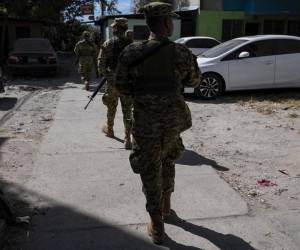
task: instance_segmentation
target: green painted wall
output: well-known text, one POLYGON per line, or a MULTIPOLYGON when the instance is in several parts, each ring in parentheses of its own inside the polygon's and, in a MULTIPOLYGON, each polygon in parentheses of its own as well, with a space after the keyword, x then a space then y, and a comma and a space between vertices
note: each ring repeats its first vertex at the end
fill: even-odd
MULTIPOLYGON (((181 20, 179 19, 173 19, 174 29, 172 36, 170 38, 172 41, 177 39, 180 38, 181 30, 181 20)), ((141 26, 146 26, 146 22, 145 19, 128 19, 128 28, 132 30, 134 30, 134 26, 138 25, 141 26)), ((106 39, 109 38, 113 37, 112 30, 109 26, 113 23, 114 19, 110 18, 108 21, 108 25, 106 28, 106 33, 105 35, 106 39)))
POLYGON ((298 17, 288 16, 290 17, 284 15, 280 16, 258 16, 248 15, 244 12, 238 11, 206 11, 200 10, 197 18, 196 35, 199 36, 208 36, 213 37, 221 41, 222 37, 222 30, 223 20, 230 19, 239 20, 244 20, 244 29, 247 23, 247 22, 252 23, 260 23, 260 33, 263 34, 264 26, 264 20, 281 20, 285 22, 285 29, 284 34, 286 34, 288 29, 288 20, 296 20, 298 17))
POLYGON ((213 37, 219 40, 221 40, 222 36, 222 23, 224 19, 244 19, 242 20, 248 19, 247 15, 243 12, 236 11, 232 12, 226 11, 204 11, 202 10, 198 16, 197 20, 196 35, 199 36, 208 36, 213 37))

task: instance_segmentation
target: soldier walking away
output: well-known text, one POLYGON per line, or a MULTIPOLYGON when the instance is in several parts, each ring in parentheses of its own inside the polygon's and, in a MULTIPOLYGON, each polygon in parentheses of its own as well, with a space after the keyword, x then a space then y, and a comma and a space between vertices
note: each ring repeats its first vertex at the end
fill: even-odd
POLYGON ((192 126, 191 114, 182 94, 183 86, 196 87, 200 84, 200 73, 194 56, 185 46, 171 42, 168 38, 173 33, 173 24, 172 17, 179 17, 172 10, 170 4, 155 2, 144 6, 141 11, 145 14, 147 24, 151 33, 148 41, 134 43, 126 47, 120 56, 116 76, 116 87, 121 94, 133 96, 133 121, 132 132, 133 140, 132 151, 129 159, 133 172, 140 175, 146 200, 146 208, 152 221, 147 225, 148 233, 155 244, 161 244, 165 238, 164 227, 164 221, 170 216, 171 202, 171 194, 174 190, 175 170, 175 160, 179 158, 183 152, 184 148, 180 134, 192 126))
MULTIPOLYGON (((89 85, 91 72, 94 65, 96 65, 97 52, 97 48, 95 44, 92 40, 91 35, 88 31, 84 31, 82 35, 83 39, 78 42, 75 47, 74 51, 76 55, 77 59, 76 60, 79 64, 79 73, 81 77, 81 80, 83 80, 85 85, 85 89, 89 91, 89 85)), ((96 75, 98 78, 98 73, 96 68, 96 75)))
POLYGON ((133 41, 131 41, 125 37, 125 32, 128 27, 128 20, 125 18, 116 18, 111 25, 114 37, 108 40, 101 46, 98 58, 98 70, 103 76, 107 78, 107 86, 106 93, 104 94, 102 99, 105 106, 107 106, 107 123, 105 127, 104 125, 103 132, 109 137, 114 137, 114 132, 113 128, 118 102, 118 98, 120 97, 121 106, 123 114, 123 119, 125 130, 125 137, 124 144, 126 149, 131 149, 131 138, 132 112, 132 100, 129 96, 121 95, 118 92, 115 87, 115 72, 117 65, 119 56, 123 49, 133 41))

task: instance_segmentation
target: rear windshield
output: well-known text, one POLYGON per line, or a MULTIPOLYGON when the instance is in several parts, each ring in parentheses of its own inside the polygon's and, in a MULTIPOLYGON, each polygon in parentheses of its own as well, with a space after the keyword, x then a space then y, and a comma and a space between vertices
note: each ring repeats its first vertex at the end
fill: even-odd
POLYGON ((217 46, 210 49, 201 54, 200 57, 205 57, 212 58, 217 57, 229 51, 237 46, 242 44, 248 41, 249 40, 239 39, 236 39, 232 40, 222 43, 217 46))
POLYGON ((174 41, 177 43, 181 43, 180 44, 184 43, 185 39, 181 38, 174 41))
POLYGON ((16 51, 23 52, 53 52, 53 49, 49 41, 44 39, 20 39, 22 40, 17 40, 14 46, 14 50, 16 51))

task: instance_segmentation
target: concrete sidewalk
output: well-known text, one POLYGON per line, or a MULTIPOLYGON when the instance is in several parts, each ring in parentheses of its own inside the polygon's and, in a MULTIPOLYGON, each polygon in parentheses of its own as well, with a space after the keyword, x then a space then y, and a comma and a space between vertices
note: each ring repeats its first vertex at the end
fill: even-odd
POLYGON ((145 225, 149 219, 145 209, 145 199, 141 190, 140 178, 131 171, 128 159, 129 152, 124 149, 121 141, 124 135, 121 112, 116 118, 115 133, 120 140, 115 140, 105 137, 101 130, 105 120, 106 110, 98 96, 85 112, 83 108, 87 101, 88 93, 75 86, 64 90, 59 104, 53 125, 44 139, 39 153, 34 164, 33 177, 25 186, 17 186, 18 191, 27 193, 31 203, 36 205, 40 213, 33 218, 33 230, 24 244, 23 249, 73 249, 117 249, 226 249, 230 250, 265 249, 297 249, 292 241, 286 238, 285 234, 274 229, 271 223, 263 218, 248 216, 248 206, 237 193, 228 186, 217 174, 211 166, 201 164, 193 165, 193 157, 201 157, 188 148, 182 160, 178 161, 176 168, 176 190, 173 196, 173 208, 179 217, 186 221, 178 220, 171 224, 166 226, 166 231, 169 237, 165 245, 160 247, 152 245, 146 234, 145 225))

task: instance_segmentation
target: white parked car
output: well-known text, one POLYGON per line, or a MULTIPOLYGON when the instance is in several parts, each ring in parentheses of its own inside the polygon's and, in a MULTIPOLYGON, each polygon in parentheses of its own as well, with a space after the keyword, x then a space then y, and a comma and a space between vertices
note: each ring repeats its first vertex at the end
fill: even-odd
POLYGON ((178 43, 186 45, 192 52, 193 54, 197 56, 209 49, 220 44, 221 43, 217 40, 211 37, 195 36, 193 37, 183 37, 176 40, 175 42, 178 43))
POLYGON ((189 88, 184 89, 186 93, 194 92, 197 96, 209 99, 214 98, 225 91, 274 88, 296 87, 300 87, 300 37, 281 35, 258 35, 260 36, 244 37, 231 40, 221 44, 205 52, 197 58, 198 65, 202 72, 203 76, 200 86, 197 89, 189 88))

